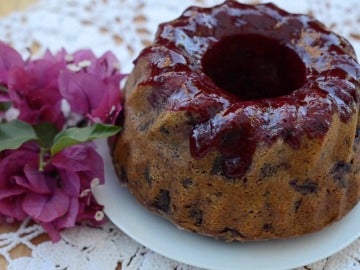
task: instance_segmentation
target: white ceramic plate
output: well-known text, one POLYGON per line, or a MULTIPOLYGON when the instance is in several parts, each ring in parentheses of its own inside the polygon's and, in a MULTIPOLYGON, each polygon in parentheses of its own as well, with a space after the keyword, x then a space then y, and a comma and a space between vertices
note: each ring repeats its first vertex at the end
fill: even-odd
POLYGON ((329 256, 344 248, 360 236, 360 203, 344 218, 319 232, 288 240, 276 240, 247 243, 227 243, 180 230, 169 222, 151 213, 141 206, 137 202, 131 195, 127 188, 121 186, 114 172, 105 142, 100 142, 99 150, 105 159, 105 185, 98 188, 95 192, 96 199, 105 206, 105 212, 112 222, 133 239, 152 250, 169 258, 188 264, 209 269, 217 269, 221 270, 232 269, 277 269, 288 269, 302 266, 311 263, 329 256))

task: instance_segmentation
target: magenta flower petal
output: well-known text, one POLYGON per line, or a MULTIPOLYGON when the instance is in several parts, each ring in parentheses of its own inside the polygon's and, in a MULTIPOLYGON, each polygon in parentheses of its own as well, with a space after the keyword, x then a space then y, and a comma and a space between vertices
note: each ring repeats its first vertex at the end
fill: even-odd
POLYGON ((118 115, 122 108, 120 101, 120 92, 119 88, 111 85, 109 85, 97 107, 92 111, 89 117, 95 122, 97 122, 114 123, 118 115))
MULTIPOLYGON (((11 101, 11 100, 8 93, 6 92, 4 92, 0 90, 0 102, 7 102, 11 101)), ((0 82, 0 87, 1 85, 1 81, 0 82)), ((1 77, 1 73, 0 76, 1 77)), ((0 79, 1 80, 1 78, 0 79)))
POLYGON ((66 57, 68 54, 64 48, 63 48, 60 50, 55 54, 54 54, 49 50, 47 49, 44 54, 42 58, 42 59, 47 61, 61 64, 62 67, 65 67, 67 63, 66 58, 66 57))
POLYGON ((61 129, 65 123, 65 119, 61 110, 61 101, 63 97, 60 94, 58 88, 58 78, 60 71, 66 67, 66 63, 64 59, 58 59, 47 52, 47 57, 39 60, 29 61, 23 67, 15 67, 10 70, 8 74, 8 80, 9 96, 15 108, 19 109, 20 113, 18 118, 31 124, 35 125, 41 122, 54 122, 58 128, 61 129))
POLYGON ((95 55, 91 50, 87 49, 82 49, 77 51, 72 54, 73 58, 74 58, 72 62, 76 63, 74 64, 79 64, 81 62, 86 61, 90 61, 90 63, 96 60, 96 56, 95 55))
POLYGON ((60 170, 59 173, 62 180, 62 188, 67 195, 71 197, 78 197, 80 193, 80 180, 78 174, 64 170, 60 170))
POLYGON ((0 85, 7 85, 7 78, 9 70, 14 67, 20 67, 24 65, 24 61, 22 59, 21 55, 15 50, 5 43, 0 41, 0 85))
MULTIPOLYGON (((94 59, 92 65, 88 68, 88 72, 94 75, 98 76, 103 80, 110 78, 117 77, 117 75, 120 75, 119 70, 119 63, 116 57, 113 53, 109 52, 107 52, 98 59, 94 59)), ((119 82, 118 80, 117 83, 119 82)))
POLYGON ((12 67, 17 66, 22 66, 24 65, 24 61, 22 59, 21 55, 7 44, 1 41, 0 42, 0 70, 8 70, 12 67))
POLYGON ((61 103, 62 97, 57 87, 57 80, 51 79, 47 79, 46 75, 53 76, 55 75, 51 75, 52 69, 50 68, 47 74, 45 70, 33 68, 27 69, 23 68, 14 68, 9 73, 9 96, 15 108, 19 109, 20 113, 18 118, 31 124, 35 125, 41 122, 54 122, 59 129, 61 129, 65 122, 65 118, 61 109, 61 103))
MULTIPOLYGON (((2 92, 0 90, 0 102, 6 102, 10 101, 10 97, 9 97, 8 93, 2 92)), ((2 113, 1 111, 0 113, 2 113)))
POLYGON ((17 177, 15 181, 18 185, 27 189, 30 191, 40 194, 47 194, 51 193, 51 190, 49 186, 50 183, 44 173, 40 172, 37 167, 33 167, 28 164, 27 163, 24 167, 24 171, 25 177, 17 177))
MULTIPOLYGON (((60 131, 63 127, 65 122, 66 121, 63 113, 61 110, 61 103, 60 101, 55 104, 49 104, 42 107, 39 112, 40 112, 40 117, 36 118, 38 122, 47 122, 55 124, 55 125, 60 131)), ((24 114, 20 116, 24 117, 24 114)))
POLYGON ((51 162, 55 167, 66 170, 70 172, 76 172, 87 171, 91 173, 94 178, 104 178, 103 171, 103 161, 100 155, 90 146, 92 144, 86 144, 82 143, 84 144, 75 145, 64 149, 58 153, 52 158, 51 162))
POLYGON ((66 65, 67 61, 66 58, 69 54, 63 47, 62 49, 58 51, 55 55, 53 54, 48 50, 46 50, 43 58, 50 61, 62 62, 63 63, 66 65))
POLYGON ((58 78, 60 71, 66 68, 66 63, 65 59, 59 59, 55 56, 50 53, 49 52, 46 58, 34 60, 27 63, 26 68, 27 72, 32 75, 33 78, 35 78, 33 88, 50 88, 57 89, 58 85, 58 78))
POLYGON ((59 79, 59 86, 60 92, 63 96, 69 103, 73 112, 86 115, 87 113, 92 111, 96 107, 98 106, 98 102, 102 99, 103 92, 102 92, 105 87, 104 83, 98 78, 92 75, 86 73, 80 72, 76 73, 69 70, 65 70, 61 72, 59 79))
POLYGON ((52 195, 44 195, 33 193, 28 193, 24 198, 22 206, 24 211, 31 217, 36 220, 42 222, 49 222, 54 220, 66 214, 69 208, 70 204, 70 200, 63 190, 57 188, 52 195))
POLYGON ((61 236, 59 232, 58 228, 55 227, 53 223, 49 222, 50 223, 40 222, 41 225, 45 230, 48 234, 50 238, 53 242, 57 242, 61 240, 61 236))
POLYGON ((19 221, 24 220, 27 216, 27 215, 22 208, 22 197, 18 197, 14 196, 16 197, 10 197, 3 199, 0 200, 0 212, 1 214, 15 219, 19 221))
POLYGON ((39 155, 31 149, 26 149, 28 145, 26 145, 15 151, 13 150, 3 151, 3 156, 0 160, 0 189, 6 189, 12 186, 11 178, 15 176, 24 176, 23 168, 27 164, 37 164, 39 159, 39 155))
MULTIPOLYGON (((7 189, 0 189, 0 200, 4 199, 5 198, 13 198, 18 195, 23 194, 25 191, 25 189, 20 187, 15 187, 17 186, 7 189)), ((22 178, 20 177, 13 177, 16 178, 22 178)))
POLYGON ((55 221, 56 227, 56 228, 60 229, 69 228, 75 225, 76 221, 76 217, 78 213, 79 207, 79 202, 78 198, 74 199, 74 198, 70 200, 70 206, 67 215, 55 221))
POLYGON ((120 88, 120 82, 125 76, 118 71, 119 64, 117 59, 112 53, 108 52, 98 59, 89 51, 83 50, 74 54, 73 66, 70 68, 61 72, 59 79, 59 88, 61 93, 69 103, 73 112, 87 116, 91 120, 95 122, 114 123, 121 109, 120 88))
POLYGON ((102 225, 106 222, 106 218, 104 216, 100 219, 97 218, 98 213, 103 213, 103 206, 98 204, 95 199, 92 193, 89 193, 87 196, 80 198, 79 202, 80 202, 79 208, 79 212, 77 216, 77 222, 88 221, 93 225, 98 226, 102 225))

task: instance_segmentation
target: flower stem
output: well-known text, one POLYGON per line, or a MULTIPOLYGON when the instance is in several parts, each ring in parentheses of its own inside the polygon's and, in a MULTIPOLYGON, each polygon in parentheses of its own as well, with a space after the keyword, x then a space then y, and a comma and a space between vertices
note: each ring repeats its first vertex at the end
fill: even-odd
POLYGON ((44 161, 46 150, 45 148, 41 147, 40 146, 39 161, 39 170, 40 172, 44 171, 44 167, 46 166, 46 162, 44 161))

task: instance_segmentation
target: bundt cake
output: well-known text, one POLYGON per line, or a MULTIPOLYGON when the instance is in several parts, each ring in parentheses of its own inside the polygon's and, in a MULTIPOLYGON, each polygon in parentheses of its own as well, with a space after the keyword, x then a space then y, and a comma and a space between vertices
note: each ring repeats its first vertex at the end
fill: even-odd
POLYGON ((121 180, 127 183, 130 190, 140 203, 150 210, 160 214, 183 229, 222 239, 243 241, 292 237, 319 230, 342 217, 356 205, 360 198, 359 111, 360 68, 353 49, 345 39, 332 32, 311 16, 288 13, 272 4, 248 5, 229 0, 211 8, 190 7, 177 19, 160 25, 153 44, 143 50, 136 60, 134 69, 129 76, 124 90, 125 102, 123 121, 124 128, 113 147, 113 162, 121 180))

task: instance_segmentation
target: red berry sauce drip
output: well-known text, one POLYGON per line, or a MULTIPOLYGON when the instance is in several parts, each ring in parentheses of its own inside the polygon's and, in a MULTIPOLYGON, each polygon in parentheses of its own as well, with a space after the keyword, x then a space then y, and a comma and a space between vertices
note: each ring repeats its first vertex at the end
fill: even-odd
POLYGON ((338 113, 342 121, 347 122, 358 106, 358 96, 360 76, 360 68, 352 48, 346 40, 327 30, 316 20, 308 16, 289 14, 271 4, 252 6, 229 0, 223 4, 212 8, 191 7, 177 20, 160 25, 154 44, 143 51, 140 57, 145 57, 149 63, 150 75, 141 84, 154 86, 148 100, 156 110, 184 110, 188 112, 193 128, 189 141, 191 154, 196 158, 201 158, 207 153, 213 150, 220 152, 222 162, 223 174, 231 178, 242 178, 251 166, 255 149, 261 144, 270 145, 280 139, 295 149, 299 149, 302 137, 322 139, 328 130, 334 113, 338 113))

